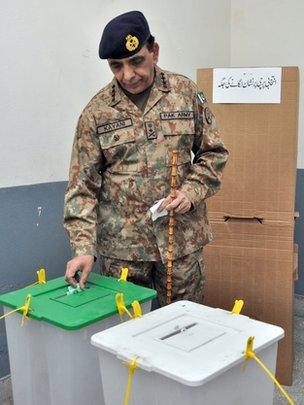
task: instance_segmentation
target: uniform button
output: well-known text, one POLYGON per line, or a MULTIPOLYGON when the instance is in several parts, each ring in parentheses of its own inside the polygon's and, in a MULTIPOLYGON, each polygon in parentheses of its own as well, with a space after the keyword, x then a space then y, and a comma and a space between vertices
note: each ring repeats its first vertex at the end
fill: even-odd
POLYGON ((114 141, 118 141, 120 138, 121 137, 117 134, 115 134, 114 137, 114 141))

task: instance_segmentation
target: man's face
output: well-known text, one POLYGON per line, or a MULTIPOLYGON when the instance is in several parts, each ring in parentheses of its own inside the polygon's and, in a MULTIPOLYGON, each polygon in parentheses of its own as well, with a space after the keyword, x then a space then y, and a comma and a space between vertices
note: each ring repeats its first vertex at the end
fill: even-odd
POLYGON ((108 59, 109 66, 115 77, 122 87, 123 88, 130 93, 135 94, 140 93, 152 85, 154 78, 154 68, 158 61, 159 49, 158 44, 154 43, 152 52, 148 50, 147 46, 145 46, 137 53, 129 58, 117 59, 108 59))

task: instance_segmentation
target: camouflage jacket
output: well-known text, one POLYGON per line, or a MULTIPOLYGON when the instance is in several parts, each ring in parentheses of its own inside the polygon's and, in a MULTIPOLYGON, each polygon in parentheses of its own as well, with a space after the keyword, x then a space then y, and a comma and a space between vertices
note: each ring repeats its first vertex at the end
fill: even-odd
POLYGON ((175 215, 174 236, 174 259, 196 251, 212 239, 211 231, 207 216, 205 200, 219 190, 222 174, 228 155, 227 151, 218 134, 213 115, 200 98, 195 84, 184 76, 164 71, 157 67, 155 79, 144 113, 122 92, 115 78, 90 101, 80 116, 73 145, 69 182, 65 197, 64 224, 69 236, 74 256, 84 254, 100 255, 128 260, 141 261, 166 260, 167 248, 167 216, 152 222, 149 209, 157 200, 167 196, 170 192, 171 158, 173 149, 179 150, 177 188, 188 196, 193 205, 193 209, 185 214, 175 215), (191 164, 191 149, 195 155, 191 164))

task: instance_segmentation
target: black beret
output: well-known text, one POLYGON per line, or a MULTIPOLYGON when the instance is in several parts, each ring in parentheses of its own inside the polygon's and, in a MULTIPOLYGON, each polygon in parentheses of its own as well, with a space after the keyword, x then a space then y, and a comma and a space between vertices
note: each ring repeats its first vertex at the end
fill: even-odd
POLYGON ((106 26, 103 32, 99 47, 99 57, 102 59, 110 59, 108 58, 119 59, 129 57, 135 54, 144 46, 151 34, 148 23, 144 15, 139 11, 131 11, 118 16, 110 21, 106 26))

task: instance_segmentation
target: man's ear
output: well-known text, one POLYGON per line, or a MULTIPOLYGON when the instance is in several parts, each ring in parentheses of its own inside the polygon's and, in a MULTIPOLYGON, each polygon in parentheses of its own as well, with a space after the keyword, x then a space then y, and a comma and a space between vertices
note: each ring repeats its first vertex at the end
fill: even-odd
POLYGON ((153 60, 154 64, 157 64, 159 57, 159 47, 158 43, 154 43, 153 46, 153 60))

